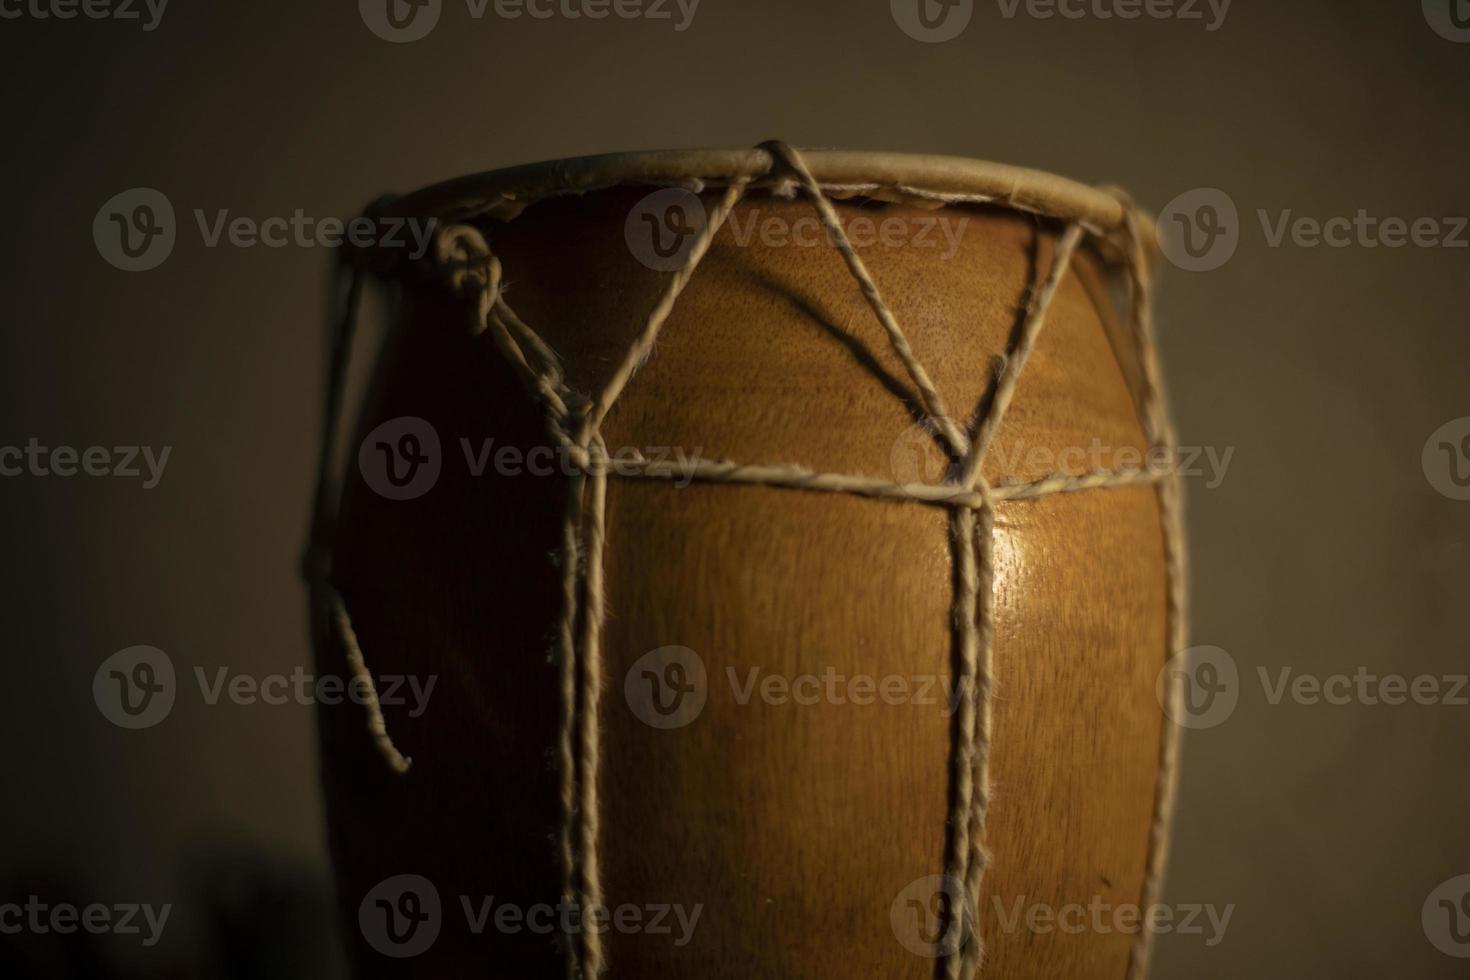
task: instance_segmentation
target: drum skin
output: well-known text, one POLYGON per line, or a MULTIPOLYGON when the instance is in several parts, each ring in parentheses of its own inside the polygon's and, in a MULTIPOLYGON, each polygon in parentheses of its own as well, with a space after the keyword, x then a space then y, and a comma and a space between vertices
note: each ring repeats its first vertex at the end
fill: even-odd
MULTIPOLYGON (((944 870, 955 727, 942 688, 955 674, 951 519, 945 507, 792 489, 613 477, 608 484, 600 825, 604 900, 610 906, 703 908, 688 942, 671 912, 662 931, 609 930, 604 939, 612 979, 933 978, 937 965, 902 942, 893 909, 907 887, 944 870), (666 730, 646 724, 624 696, 627 673, 647 652, 671 645, 694 650, 707 670, 707 703, 689 724, 666 730), (741 697, 753 677, 905 678, 908 697, 886 699, 741 697)), ((350 467, 334 546, 333 572, 373 674, 437 678, 426 711, 385 704, 387 728, 414 766, 400 776, 375 752, 359 705, 323 708, 321 725, 330 832, 355 976, 563 978, 563 950, 555 934, 469 927, 485 900, 525 907, 558 901, 558 669, 549 656, 562 604, 558 553, 568 481, 563 475, 472 473, 463 449, 547 446, 542 416, 486 336, 471 336, 467 306, 432 282, 409 282, 348 453, 378 424, 402 415, 426 419, 440 436, 443 470, 430 492, 409 501, 381 497, 350 467), (359 905, 379 881, 402 873, 431 880, 442 903, 442 932, 429 950, 402 960, 373 951, 357 929, 359 905)), ((1166 583, 1157 491, 1141 484, 998 503, 995 520, 993 798, 986 841, 993 856, 979 907, 987 978, 1123 978, 1134 936, 1126 931, 1027 926, 1028 908, 1140 902, 1163 722, 1154 691, 1166 644, 1166 583)), ((678 447, 690 456, 935 481, 940 457, 911 414, 904 371, 835 249, 741 242, 727 224, 678 301, 651 357, 602 425, 608 449, 678 447)), ((870 246, 858 249, 951 410, 969 419, 986 396, 1034 283, 1049 267, 1060 224, 1007 209, 835 202, 839 216, 964 221, 958 249, 870 246)), ((623 223, 646 189, 617 188, 544 201, 486 229, 516 310, 561 355, 572 389, 598 391, 638 332, 665 279, 629 254, 623 223)), ((1116 271, 1085 245, 1061 286, 984 470, 991 482, 1089 469, 1065 448, 1144 453, 1135 351, 1114 304, 1116 271)), ((807 219, 810 203, 750 194, 733 219, 807 219)), ((342 647, 327 633, 318 638, 322 672, 346 671, 342 647)))

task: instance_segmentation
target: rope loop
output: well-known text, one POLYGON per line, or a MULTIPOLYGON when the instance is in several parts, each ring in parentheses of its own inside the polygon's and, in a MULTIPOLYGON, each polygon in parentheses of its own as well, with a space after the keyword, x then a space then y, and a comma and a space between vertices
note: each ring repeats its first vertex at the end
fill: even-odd
MULTIPOLYGON (((502 280, 502 267, 499 259, 492 252, 483 234, 473 226, 465 224, 451 224, 441 228, 435 237, 434 253, 437 266, 454 294, 465 299, 478 298, 483 311, 493 308, 500 299, 502 280)), ((484 322, 480 322, 476 334, 486 328, 484 322)))

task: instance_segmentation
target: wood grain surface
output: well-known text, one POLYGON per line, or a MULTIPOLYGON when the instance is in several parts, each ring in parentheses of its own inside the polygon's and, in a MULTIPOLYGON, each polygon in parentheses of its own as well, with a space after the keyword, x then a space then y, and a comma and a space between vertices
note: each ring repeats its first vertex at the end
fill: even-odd
MULTIPOLYGON (((953 566, 946 510, 926 505, 786 489, 612 479, 609 487, 602 776, 602 866, 608 905, 701 907, 692 935, 616 929, 606 935, 611 978, 929 978, 936 962, 910 950, 931 928, 906 901, 943 869, 954 727, 946 696, 954 675, 953 566), (648 652, 672 645, 694 651, 705 670, 702 710, 680 728, 654 728, 625 694, 628 675, 648 652), (761 685, 795 684, 802 697, 761 696, 761 685), (887 682, 890 696, 854 703, 887 682)), ((558 547, 565 478, 470 472, 463 448, 545 446, 539 415, 485 337, 470 338, 464 308, 430 284, 412 285, 358 423, 357 438, 398 415, 425 418, 440 437, 443 470, 432 491, 410 501, 385 500, 350 472, 335 549, 335 574, 374 674, 438 678, 426 712, 385 705, 388 727, 415 767, 398 777, 375 755, 357 705, 323 709, 321 725, 332 841, 357 974, 364 977, 563 976, 557 936, 470 926, 463 904, 557 902, 557 673, 547 654, 559 609, 558 547), (359 904, 381 879, 411 873, 432 881, 442 903, 442 933, 426 953, 400 960, 373 951, 358 930, 359 904)), ((1157 499, 1146 485, 1003 503, 997 508, 992 864, 978 913, 987 945, 984 978, 1122 978, 1133 936, 1124 931, 1027 927, 1028 908, 1137 903, 1144 870, 1161 721, 1153 685, 1165 648, 1165 584, 1157 499)), ((937 480, 944 461, 906 401, 904 372, 833 248, 743 243, 726 227, 676 306, 655 351, 603 425, 608 445, 905 479, 937 480)), ((840 216, 950 221, 957 248, 873 245, 859 250, 953 413, 967 421, 978 408, 1060 229, 1042 219, 992 208, 922 209, 838 202, 840 216)), ((1115 284, 1085 248, 1061 289, 984 471, 992 481, 1114 464, 1145 447, 1137 411, 1136 359, 1112 305, 1115 284)), ((642 192, 613 190, 541 203, 489 233, 515 308, 562 356, 573 388, 597 391, 641 326, 664 277, 638 263, 624 243, 624 222, 642 192)), ((808 204, 756 196, 739 205, 735 223, 809 217, 808 204)), ((322 670, 343 670, 339 645, 320 637, 322 670)))

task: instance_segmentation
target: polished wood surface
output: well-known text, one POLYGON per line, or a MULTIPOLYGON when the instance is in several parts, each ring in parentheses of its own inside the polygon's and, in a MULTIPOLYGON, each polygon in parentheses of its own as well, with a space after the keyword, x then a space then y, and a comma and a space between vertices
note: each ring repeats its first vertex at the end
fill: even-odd
MULTIPOLYGON (((954 675, 951 542, 944 508, 787 489, 612 479, 609 485, 601 826, 607 904, 703 906, 692 936, 610 931, 608 978, 928 978, 936 964, 905 947, 890 914, 906 887, 943 870, 954 727, 942 689, 954 675), (665 731, 644 723, 623 695, 626 674, 650 650, 673 645, 695 650, 708 672, 707 702, 692 723, 665 731), (904 678, 908 698, 897 703, 774 703, 740 694, 755 677, 904 678)), ((528 449, 546 442, 537 412, 485 338, 469 338, 464 308, 431 285, 417 284, 378 368, 357 437, 396 415, 426 418, 441 437, 444 470, 433 490, 412 501, 385 500, 350 473, 335 553, 335 573, 374 673, 438 676, 425 713, 385 706, 388 726, 415 768, 397 777, 375 755, 355 705, 322 711, 332 841, 350 931, 362 897, 383 877, 412 872, 435 882, 445 912, 441 938, 422 956, 392 960, 356 943, 362 977, 561 976, 554 936, 468 930, 460 896, 524 904, 557 901, 556 670, 547 657, 559 607, 556 563, 565 481, 560 477, 471 475, 459 440, 528 449)), ((1143 485, 1005 503, 997 507, 994 775, 989 844, 994 857, 979 912, 987 946, 985 978, 1122 978, 1132 938, 1127 932, 1027 928, 1027 908, 1139 902, 1162 719, 1153 692, 1165 645, 1163 547, 1154 490, 1143 485)), ((934 479, 942 462, 901 397, 903 372, 837 253, 829 247, 741 245, 726 227, 675 308, 656 350, 603 425, 607 444, 889 477, 934 479)), ((841 216, 964 219, 957 250, 871 246, 862 255, 952 411, 967 418, 981 405, 1038 269, 1046 270, 1058 228, 1040 219, 991 208, 921 209, 838 202, 841 216)), ((612 190, 540 203, 490 233, 516 309, 562 356, 573 388, 597 391, 641 325, 663 279, 628 254, 622 224, 642 192, 612 190)), ((990 479, 1037 477, 1142 450, 1134 362, 1099 261, 1085 250, 1061 289, 984 471, 990 479)), ((808 204, 757 197, 739 206, 735 220, 807 218, 808 204)), ((322 642, 323 670, 340 669, 341 650, 322 642)))

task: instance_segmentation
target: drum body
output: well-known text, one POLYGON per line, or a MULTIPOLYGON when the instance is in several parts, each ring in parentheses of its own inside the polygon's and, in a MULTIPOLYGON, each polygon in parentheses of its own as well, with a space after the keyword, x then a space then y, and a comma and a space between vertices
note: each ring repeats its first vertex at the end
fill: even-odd
MULTIPOLYGON (((614 471, 606 481, 595 830, 605 922, 601 938, 609 978, 927 978, 942 974, 948 903, 938 900, 953 846, 958 714, 954 510, 924 501, 705 479, 623 479, 614 471)), ((568 819, 557 762, 567 704, 556 650, 565 606, 565 519, 578 468, 548 436, 544 414, 490 338, 469 328, 475 306, 432 280, 410 277, 351 441, 331 571, 380 696, 388 733, 413 766, 400 774, 384 764, 354 704, 321 712, 331 839, 358 976, 562 978, 578 935, 565 935, 558 834, 568 819), (386 955, 370 921, 383 882, 407 875, 432 884, 439 917, 431 944, 386 955), (421 422, 420 459, 437 454, 437 473, 419 493, 385 494, 372 477, 376 444, 421 422)), ((1124 978, 1137 936, 1063 911, 1145 902, 1164 722, 1155 692, 1168 641, 1166 544, 1156 483, 1140 481, 993 503, 988 868, 976 909, 988 978, 1124 978)), ((949 462, 878 319, 804 197, 751 188, 740 200, 679 295, 651 353, 608 412, 600 432, 611 457, 777 464, 912 483, 940 483, 949 462)), ((852 196, 832 205, 933 384, 964 428, 982 416, 1067 222, 1000 206, 852 196)), ((991 487, 1140 465, 1147 449, 1141 352, 1120 303, 1118 257, 1089 237, 1062 278, 981 472, 991 487)), ((674 273, 649 268, 632 238, 651 186, 632 182, 534 201, 514 215, 473 218, 502 265, 505 299, 560 357, 570 391, 602 391, 674 273)), ((348 671, 341 639, 326 631, 319 645, 323 673, 348 671)), ((714 184, 698 192, 707 214, 719 208, 714 184)))

